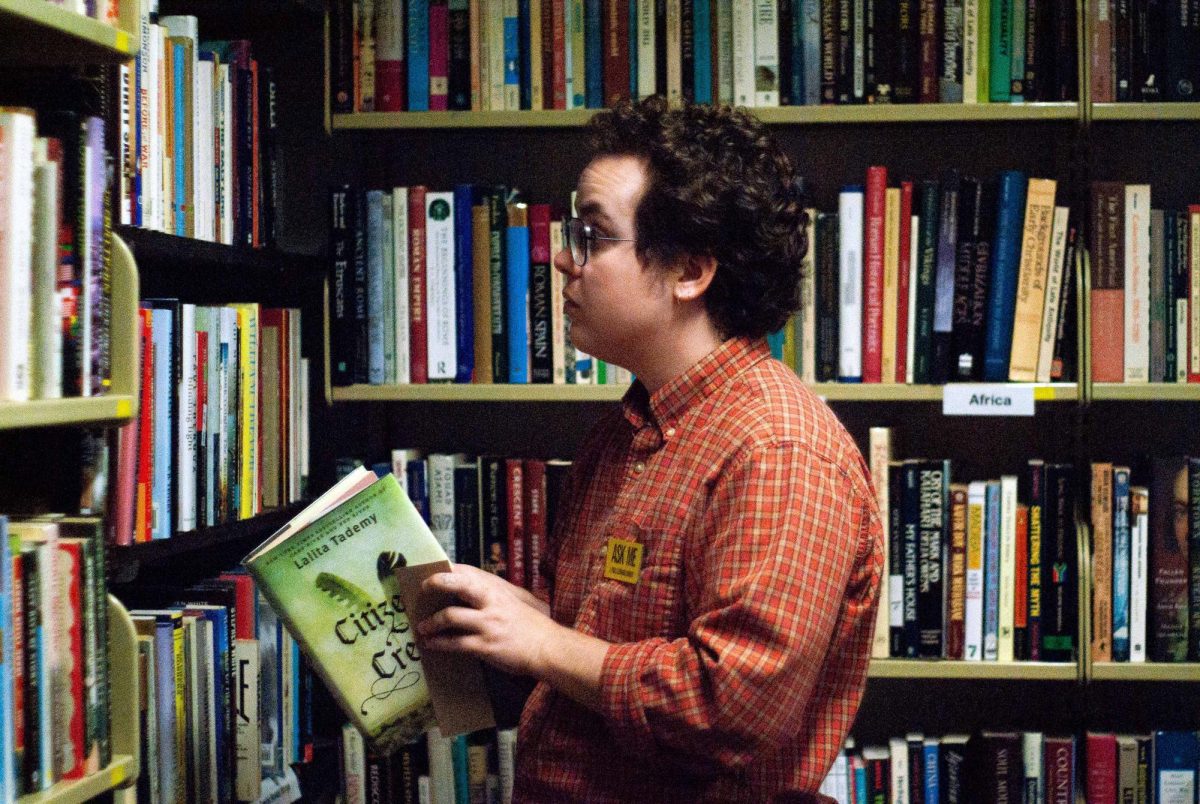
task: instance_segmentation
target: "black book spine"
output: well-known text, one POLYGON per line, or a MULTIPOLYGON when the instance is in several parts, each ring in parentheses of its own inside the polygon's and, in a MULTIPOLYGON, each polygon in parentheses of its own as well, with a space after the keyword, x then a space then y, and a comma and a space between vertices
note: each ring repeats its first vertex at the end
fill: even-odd
POLYGON ((1050 43, 1052 50, 1052 56, 1048 55, 1042 64, 1047 65, 1053 64, 1053 76, 1042 83, 1044 86, 1053 87, 1048 96, 1039 100, 1071 101, 1076 99, 1078 94, 1078 62, 1077 57, 1078 37, 1076 19, 1076 8, 1074 0, 1054 0, 1054 36, 1050 43))
POLYGON ((261 144, 262 196, 260 204, 260 214, 263 246, 273 247, 278 243, 280 182, 280 168, 277 113, 276 109, 277 89, 273 68, 268 65, 260 65, 261 84, 259 93, 260 103, 261 144))
POLYGON ((820 4, 821 60, 821 103, 830 104, 838 101, 838 66, 840 57, 839 36, 839 10, 843 3, 829 0, 820 4))
POLYGON ((987 305, 991 271, 991 254, 996 218, 996 186, 987 182, 980 182, 974 220, 972 224, 971 235, 974 241, 973 256, 975 263, 973 268, 969 315, 971 340, 967 344, 977 371, 982 369, 985 346, 985 329, 987 305))
POLYGON ((354 383, 366 383, 368 379, 369 347, 368 320, 368 295, 366 244, 366 203, 365 192, 355 191, 350 200, 355 206, 355 211, 352 234, 353 238, 352 309, 354 356, 352 366, 354 383))
POLYGON ((450 110, 460 110, 469 111, 471 107, 471 89, 470 84, 471 74, 470 51, 470 15, 468 7, 457 8, 452 4, 449 13, 449 47, 448 106, 450 110))
POLYGON ((1164 348, 1164 376, 1162 381, 1174 383, 1177 370, 1177 356, 1176 349, 1178 333, 1178 321, 1176 313, 1175 277, 1178 270, 1177 261, 1178 257, 1177 246, 1177 219, 1175 211, 1168 209, 1163 214, 1163 270, 1165 282, 1164 348))
POLYGON ((331 0, 329 18, 330 101, 332 113, 350 113, 354 111, 354 72, 353 57, 355 32, 353 22, 354 0, 331 0))
POLYGON ((253 71, 247 66, 237 69, 237 129, 235 133, 236 162, 238 174, 234 200, 236 218, 234 244, 249 247, 254 246, 254 210, 256 205, 254 175, 256 158, 255 149, 255 88, 253 71))
POLYGON ((667 97, 667 67, 666 0, 655 0, 655 93, 667 97))
MULTIPOLYGON (((923 736, 919 734, 910 734, 906 736, 908 752, 908 804, 926 804, 924 797, 924 755, 923 736)), ((927 804, 939 804, 936 802, 930 802, 927 804)))
POLYGON ((971 381, 980 379, 982 372, 971 348, 975 340, 972 324, 972 304, 975 264, 975 235, 982 185, 980 181, 972 177, 963 177, 959 194, 958 227, 955 265, 952 331, 951 375, 954 380, 971 381))
POLYGON ((920 83, 920 45, 919 12, 917 0, 898 0, 896 6, 898 35, 896 39, 893 75, 893 100, 898 103, 916 103, 919 97, 918 90, 920 83))
POLYGON ((862 0, 829 0, 838 4, 837 22, 836 89, 836 103, 845 104, 856 102, 854 80, 855 61, 854 56, 854 24, 855 20, 854 7, 856 2, 861 3, 862 0))
POLYGON ((1166 101, 1195 101, 1200 94, 1200 0, 1170 0, 1165 20, 1166 101))
MULTIPOLYGON (((688 103, 694 102, 695 98, 695 28, 694 7, 693 2, 681 2, 680 11, 681 41, 681 88, 683 100, 688 103)), ((784 54, 780 53, 781 61, 784 54)))
POLYGON ((932 352, 930 364, 930 382, 943 385, 951 377, 950 368, 953 295, 957 237, 958 196, 960 191, 960 174, 955 170, 947 170, 942 173, 940 184, 941 194, 938 223, 937 264, 935 276, 933 317, 932 352))
POLYGON ((455 558, 457 562, 477 567, 481 567, 481 542, 479 496, 479 467, 477 463, 468 463, 455 466, 454 472, 454 495, 456 549, 455 558))
POLYGON ((929 658, 942 658, 944 651, 944 588, 943 553, 948 531, 950 465, 948 461, 922 462, 918 470, 918 492, 919 496, 917 597, 919 637, 918 655, 929 658))
POLYGON ((1024 44, 1025 59, 1022 86, 1022 95, 1025 101, 1030 102, 1040 100, 1041 62, 1042 53, 1039 49, 1041 43, 1048 30, 1044 24, 1045 13, 1051 0, 1024 0, 1023 5, 1025 17, 1024 44))
POLYGON ((891 462, 888 469, 889 509, 886 513, 887 519, 889 547, 888 555, 889 599, 879 604, 889 606, 889 652, 892 657, 903 658, 913 655, 906 650, 903 620, 904 534, 904 464, 900 462, 891 462))
POLYGON ((508 381, 508 365, 505 290, 504 236, 507 225, 507 188, 497 185, 486 192, 489 215, 489 269, 491 285, 491 305, 492 349, 491 362, 493 382, 503 383, 508 381))
POLYGON ((535 262, 530 265, 529 307, 531 356, 530 382, 547 384, 553 382, 553 362, 551 328, 551 308, 554 303, 551 290, 551 274, 554 269, 548 262, 535 262))
POLYGON ((836 382, 839 356, 839 281, 838 248, 839 227, 837 213, 818 213, 815 227, 816 235, 815 253, 816 259, 815 293, 816 297, 816 378, 818 382, 836 382))
POLYGON ((1189 456, 1187 468, 1187 483, 1188 491, 1187 510, 1189 597, 1188 662, 1200 662, 1200 458, 1189 456))
POLYGON ((23 789, 28 793, 41 790, 42 773, 40 710, 40 696, 49 694, 49 679, 41 679, 40 670, 42 665, 41 652, 44 643, 39 637, 42 627, 42 612, 40 606, 40 567, 36 550, 30 549, 20 554, 20 565, 22 577, 24 601, 24 643, 25 669, 24 726, 23 789))
POLYGON ((920 614, 920 603, 918 594, 920 562, 920 525, 921 507, 920 466, 918 461, 906 461, 903 467, 900 553, 901 557, 903 598, 902 602, 903 618, 902 655, 907 658, 915 658, 919 653, 921 641, 920 614))
POLYGON ((482 569, 508 579, 507 544, 507 526, 508 514, 505 467, 504 458, 486 456, 480 458, 480 504, 482 535, 482 569))
POLYGON ((1112 7, 1114 39, 1114 64, 1116 95, 1116 102, 1124 102, 1136 99, 1133 89, 1133 57, 1134 49, 1133 28, 1134 4, 1132 0, 1115 0, 1112 7))
POLYGON ((1166 75, 1166 25, 1164 0, 1147 0, 1135 4, 1134 25, 1134 67, 1133 74, 1134 100, 1149 101, 1160 101, 1165 99, 1164 86, 1166 75))
POLYGON ((898 48, 897 40, 898 26, 898 13, 896 4, 885 0, 865 0, 865 17, 863 25, 865 33, 864 51, 866 96, 867 103, 891 103, 894 99, 894 86, 898 48))
POLYGON ((1077 351, 1076 337, 1077 327, 1076 315, 1077 293, 1075 274, 1077 266, 1076 254, 1078 233, 1074 227, 1069 227, 1064 257, 1062 288, 1059 299, 1059 313, 1051 372, 1051 379, 1057 381, 1070 379, 1076 377, 1077 351))
POLYGON ((933 321, 936 291, 936 276, 939 194, 939 188, 936 180, 922 180, 920 184, 920 227, 918 232, 917 277, 916 287, 910 289, 916 303, 914 342, 914 384, 926 384, 932 381, 932 355, 933 321))
POLYGON ((1042 544, 1043 591, 1042 598, 1042 661, 1075 661, 1076 634, 1077 626, 1078 564, 1074 515, 1074 493, 1071 474, 1072 466, 1068 464, 1047 464, 1045 478, 1046 504, 1043 513, 1042 544))
MULTIPOLYGON (((778 79, 780 106, 803 105, 803 97, 793 96, 793 76, 800 65, 794 65, 792 45, 793 17, 796 12, 793 7, 793 0, 778 0, 777 9, 778 34, 777 49, 779 62, 778 79)), ((690 3, 684 2, 683 6, 688 7, 690 3)))

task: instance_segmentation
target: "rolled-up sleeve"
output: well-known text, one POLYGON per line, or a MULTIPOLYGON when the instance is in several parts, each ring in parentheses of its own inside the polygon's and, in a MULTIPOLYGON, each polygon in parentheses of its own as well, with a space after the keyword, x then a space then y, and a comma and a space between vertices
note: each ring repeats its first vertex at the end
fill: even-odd
MULTIPOLYGON (((639 758, 701 777, 741 767, 795 737, 821 677, 823 665, 840 629, 862 628, 846 621, 847 588, 860 581, 854 573, 856 563, 870 551, 874 513, 868 490, 847 468, 799 443, 785 442, 749 447, 725 466, 713 484, 698 535, 685 548, 688 596, 694 603, 685 637, 611 645, 602 668, 603 712, 618 744, 639 758)), ((869 580, 876 588, 856 591, 859 604, 873 607, 878 583, 877 574, 869 580)), ((866 674, 867 652, 854 659, 866 674)))

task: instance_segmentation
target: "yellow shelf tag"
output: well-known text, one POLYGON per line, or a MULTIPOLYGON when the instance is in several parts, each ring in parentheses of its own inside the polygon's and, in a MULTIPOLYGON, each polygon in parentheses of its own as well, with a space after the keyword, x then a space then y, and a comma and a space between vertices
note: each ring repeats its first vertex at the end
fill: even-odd
POLYGON ((118 50, 128 53, 130 50, 130 37, 127 31, 117 29, 115 43, 118 50))
POLYGON ((128 417, 132 415, 132 404, 130 400, 117 400, 116 413, 117 417, 128 417))

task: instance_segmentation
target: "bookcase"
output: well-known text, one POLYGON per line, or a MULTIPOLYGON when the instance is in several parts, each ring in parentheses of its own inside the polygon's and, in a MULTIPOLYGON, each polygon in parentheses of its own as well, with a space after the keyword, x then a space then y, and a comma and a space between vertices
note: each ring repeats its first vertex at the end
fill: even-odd
MULTIPOLYGON (((1200 693, 1200 664, 1092 663, 1091 656, 1091 534, 1088 525, 1086 471, 1093 460, 1131 460, 1143 453, 1162 455, 1200 450, 1200 385, 1180 383, 1097 383, 1091 374, 1088 240, 1083 232, 1075 279, 1079 358, 1077 381, 1035 385, 1036 415, 1031 419, 942 416, 943 386, 816 383, 814 390, 829 402, 866 454, 868 428, 891 425, 905 455, 951 456, 964 477, 987 477, 1014 470, 1034 455, 1073 463, 1078 477, 1076 516, 1080 578, 1078 658, 1070 663, 995 663, 874 659, 857 732, 884 737, 922 726, 934 734, 991 729, 1032 729, 1080 734, 1088 730, 1195 729, 1200 693)), ((1182 168, 1200 156, 1200 103, 1097 103, 1090 94, 1091 3, 1077 3, 1079 102, 1010 104, 942 104, 768 107, 750 110, 768 125, 794 160, 818 209, 835 209, 838 187, 861 182, 866 166, 880 164, 900 176, 935 175, 939 165, 961 167, 986 176, 1012 166, 1069 187, 1071 211, 1083 218, 1090 182, 1104 179, 1153 184, 1155 207, 1197 201, 1196 171, 1182 168)), ((330 71, 326 67, 324 119, 331 154, 322 177, 327 184, 372 188, 422 184, 442 190, 461 182, 503 183, 520 188, 525 199, 565 201, 584 162, 583 126, 595 110, 531 111, 330 112, 330 71)), ((392 447, 569 458, 590 421, 622 395, 623 387, 584 385, 358 385, 325 388, 337 422, 332 452, 378 460, 392 447)))

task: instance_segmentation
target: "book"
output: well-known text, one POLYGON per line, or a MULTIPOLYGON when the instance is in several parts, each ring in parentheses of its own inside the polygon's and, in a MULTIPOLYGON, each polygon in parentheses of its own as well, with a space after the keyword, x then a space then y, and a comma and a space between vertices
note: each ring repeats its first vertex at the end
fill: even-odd
MULTIPOLYGON (((432 566, 437 571, 450 568, 444 551, 392 474, 379 479, 370 470, 358 467, 242 560, 267 600, 348 717, 374 750, 388 752, 414 739, 435 721, 424 659, 412 638, 409 615, 394 568, 432 566)), ((480 698, 470 695, 470 662, 464 674, 454 674, 468 686, 459 687, 453 703, 469 707, 482 706, 480 698)), ((456 723, 445 721, 440 710, 437 719, 446 733, 455 733, 456 723)), ((483 718, 470 717, 470 730, 485 726, 472 723, 491 719, 489 710, 483 718)))

